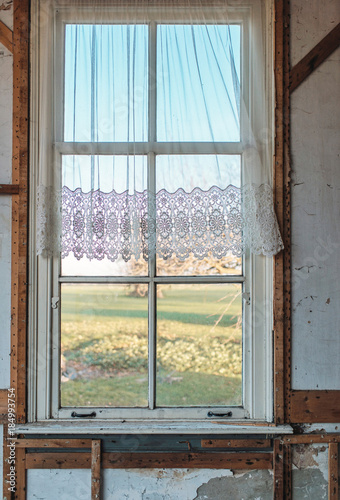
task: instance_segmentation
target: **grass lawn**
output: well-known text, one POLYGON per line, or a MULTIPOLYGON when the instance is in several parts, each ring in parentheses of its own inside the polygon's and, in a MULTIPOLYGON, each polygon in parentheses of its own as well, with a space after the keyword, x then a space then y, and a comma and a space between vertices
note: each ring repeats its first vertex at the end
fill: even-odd
MULTIPOLYGON (((136 297, 131 295, 131 288, 115 285, 62 285, 62 369, 61 398, 62 406, 78 405, 91 406, 147 406, 148 340, 147 297, 136 297)), ((162 285, 161 296, 157 302, 157 325, 158 329, 157 346, 157 402, 158 406, 236 405, 241 404, 242 342, 242 329, 238 321, 242 310, 239 286, 229 285, 162 285)))

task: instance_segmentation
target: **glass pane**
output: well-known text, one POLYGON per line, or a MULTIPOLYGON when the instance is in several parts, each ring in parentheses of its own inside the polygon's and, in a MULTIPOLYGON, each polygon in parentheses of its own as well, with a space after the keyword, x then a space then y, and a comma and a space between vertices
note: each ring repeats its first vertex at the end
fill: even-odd
MULTIPOLYGON (((229 186, 241 187, 241 159, 239 155, 161 155, 156 157, 156 191, 165 190, 171 199, 170 193, 174 193, 181 188, 187 193, 191 193, 196 187, 204 192, 208 192, 214 185, 224 191, 229 186)), ((157 256, 157 275, 213 275, 242 274, 242 257, 235 257, 232 252, 221 258, 217 258, 210 252, 201 259, 197 258, 192 252, 185 260, 180 260, 174 253, 166 259, 157 256)), ((230 208, 235 208, 233 202, 230 208)), ((236 206, 240 210, 241 206, 236 206)))
POLYGON ((219 406, 242 405, 242 286, 237 284, 209 285, 158 285, 157 316, 158 333, 157 346, 157 406, 219 406))
POLYGON ((63 208, 62 270, 62 276, 144 276, 148 274, 147 263, 142 257, 136 260, 134 256, 125 261, 120 254, 116 256, 117 246, 117 229, 113 221, 123 214, 124 202, 121 196, 125 193, 132 194, 137 190, 140 194, 146 190, 147 182, 147 160, 145 156, 118 156, 94 155, 90 156, 78 155, 62 155, 63 208), (100 229, 94 226, 97 219, 103 224, 103 235, 99 235, 100 229), (121 204, 113 203, 110 197, 114 197, 117 192, 120 196, 121 204), (99 191, 103 196, 103 201, 98 208, 96 202, 99 191), (89 201, 86 193, 94 192, 93 198, 89 201), (98 237, 94 234, 97 229, 98 237))
POLYGON ((240 141, 239 113, 240 103, 240 25, 158 25, 157 31, 157 141, 240 141))
POLYGON ((147 140, 148 78, 148 27, 144 25, 82 25, 68 24, 65 28, 65 79, 64 140, 80 142, 120 142, 130 141, 135 142, 147 140))
POLYGON ((145 407, 148 403, 148 312, 147 285, 137 284, 133 285, 63 284, 61 288, 61 406, 145 407))

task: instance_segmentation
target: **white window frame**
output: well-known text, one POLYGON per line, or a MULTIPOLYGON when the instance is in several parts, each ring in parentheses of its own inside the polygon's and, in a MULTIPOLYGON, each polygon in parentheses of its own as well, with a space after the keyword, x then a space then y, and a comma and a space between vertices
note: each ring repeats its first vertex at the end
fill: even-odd
MULTIPOLYGON (((59 394, 60 346, 58 330, 60 318, 57 301, 60 281, 58 271, 59 259, 36 256, 35 217, 36 171, 31 168, 31 180, 30 223, 32 228, 30 242, 29 355, 28 417, 31 422, 53 419, 70 420, 72 412, 85 413, 96 412, 96 419, 125 419, 140 420, 145 419, 175 421, 209 420, 208 411, 225 414, 231 409, 233 417, 227 417, 228 422, 250 419, 271 422, 273 417, 272 330, 272 292, 273 282, 272 259, 246 254, 244 258, 244 273, 246 280, 232 276, 220 277, 180 278, 174 277, 165 281, 186 283, 195 282, 204 283, 243 282, 243 292, 250 294, 250 302, 244 301, 243 312, 243 407, 151 408, 59 408, 59 394)), ((268 114, 266 123, 273 124, 273 89, 272 52, 270 31, 272 10, 267 7, 265 20, 257 7, 261 0, 247 0, 228 9, 228 21, 242 25, 242 52, 248 47, 247 58, 243 56, 241 73, 243 80, 244 98, 253 130, 261 130, 262 116, 259 107, 251 97, 254 86, 251 80, 254 58, 252 54, 256 49, 256 37, 262 37, 262 31, 256 27, 266 22, 266 95, 268 114)), ((36 140, 39 124, 39 43, 47 43, 43 34, 34 33, 35 23, 32 34, 31 147, 32 166, 37 163, 39 147, 36 140)), ((62 142, 63 117, 59 115, 55 125, 51 147, 54 151, 56 165, 61 165, 61 154, 109 154, 113 152, 113 147, 106 143, 91 144, 62 142)), ((59 7, 50 12, 46 20, 46 26, 54 32, 55 67, 50 69, 63 76, 63 27, 65 22, 73 22, 68 9, 59 7)), ((151 158, 155 153, 174 153, 178 148, 183 155, 183 143, 155 143, 155 134, 155 130, 149 130, 149 137, 154 139, 148 143, 134 144, 134 152, 138 147, 151 158)), ((242 154, 242 143, 219 143, 213 153, 242 154)), ((209 144, 186 143, 187 152, 200 153, 209 152, 209 144)), ((62 84, 56 79, 50 98, 59 103, 63 101, 62 84)), ((124 23, 124 15, 109 7, 110 23, 124 23)), ((94 18, 93 12, 83 9, 84 22, 108 22, 107 15, 104 19, 94 18)), ((263 152, 263 161, 271 161, 273 144, 270 140, 263 152)), ((185 9, 179 9, 178 17, 167 20, 167 22, 185 22, 185 9)), ((155 16, 151 23, 150 39, 154 40, 157 9, 151 9, 155 16)), ((38 0, 32 0, 32 19, 38 19, 38 0)), ((120 147, 122 154, 128 152, 128 145, 114 143, 114 154, 120 147)), ((155 46, 151 41, 148 55, 151 60, 156 58, 155 46)), ((216 9, 209 7, 205 14, 205 21, 209 22, 209 12, 216 9)), ((150 113, 156 113, 155 106, 150 106, 150 113)), ((118 279, 111 282, 126 282, 126 278, 118 279)), ((153 346, 150 342, 149 354, 153 354, 153 346)), ((151 90, 148 97, 155 103, 151 90)), ((150 265, 154 270, 155 262, 151 260, 150 265)), ((166 280, 158 277, 158 283, 166 280)), ((54 124, 51 116, 51 131, 54 124)), ((212 20, 216 19, 215 12, 212 20)))

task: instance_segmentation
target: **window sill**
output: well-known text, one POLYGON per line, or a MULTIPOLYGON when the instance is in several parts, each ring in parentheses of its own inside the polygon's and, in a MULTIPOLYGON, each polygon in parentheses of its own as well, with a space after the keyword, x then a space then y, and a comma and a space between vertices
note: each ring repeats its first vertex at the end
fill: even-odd
POLYGON ((292 434, 294 429, 289 425, 277 425, 268 423, 254 422, 248 424, 244 423, 232 423, 224 421, 214 421, 210 422, 194 421, 179 422, 151 421, 147 422, 135 421, 114 420, 108 421, 84 421, 67 420, 63 421, 50 421, 25 424, 20 424, 16 426, 15 434, 50 434, 76 435, 85 434, 107 435, 118 434, 207 434, 211 435, 215 434, 219 435, 224 434, 228 435, 237 434, 256 434, 263 435, 292 434))

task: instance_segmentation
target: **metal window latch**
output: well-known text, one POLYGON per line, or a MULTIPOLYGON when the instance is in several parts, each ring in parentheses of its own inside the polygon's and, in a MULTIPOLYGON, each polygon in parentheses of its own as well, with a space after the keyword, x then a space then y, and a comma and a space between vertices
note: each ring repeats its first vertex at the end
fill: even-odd
POLYGON ((250 292, 246 292, 242 293, 242 299, 245 301, 246 305, 250 305, 250 300, 251 300, 250 296, 250 292))
POLYGON ((229 411, 225 413, 217 413, 210 411, 207 414, 208 417, 220 417, 218 418, 225 417, 231 417, 232 415, 232 411, 229 411))
POLYGON ((96 412, 94 411, 90 413, 84 414, 80 414, 74 411, 71 413, 71 417, 75 418, 92 418, 96 417, 96 412))
POLYGON ((51 301, 51 305, 52 309, 57 309, 59 304, 59 297, 52 297, 51 301))

